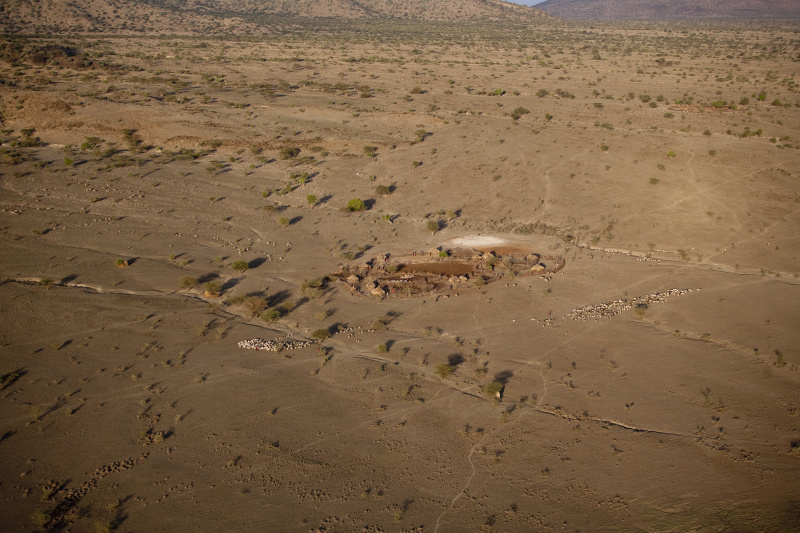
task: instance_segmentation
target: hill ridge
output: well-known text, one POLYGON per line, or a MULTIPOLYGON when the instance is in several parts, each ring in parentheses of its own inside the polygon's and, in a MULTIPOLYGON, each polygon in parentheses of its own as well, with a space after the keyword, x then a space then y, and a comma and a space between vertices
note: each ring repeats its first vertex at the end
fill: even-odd
POLYGON ((800 18, 800 3, 794 0, 615 0, 547 0, 535 7, 558 18, 577 20, 647 20, 692 19, 796 19, 800 18))
POLYGON ((0 33, 101 33, 234 34, 262 34, 269 25, 269 17, 352 20, 382 19, 433 22, 517 22, 530 23, 555 20, 555 18, 536 9, 499 0, 364 0, 130 0, 89 0, 79 3, 69 0, 49 0, 45 2, 27 2, 23 0, 7 0, 0 5, 0 33))

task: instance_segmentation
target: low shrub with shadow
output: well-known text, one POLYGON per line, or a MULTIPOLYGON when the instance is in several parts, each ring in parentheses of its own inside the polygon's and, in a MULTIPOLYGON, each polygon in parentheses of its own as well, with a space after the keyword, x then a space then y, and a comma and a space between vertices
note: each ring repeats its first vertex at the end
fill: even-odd
POLYGON ((447 359, 449 362, 437 365, 435 373, 442 379, 445 379, 454 373, 458 366, 466 360, 461 354, 450 354, 447 359))

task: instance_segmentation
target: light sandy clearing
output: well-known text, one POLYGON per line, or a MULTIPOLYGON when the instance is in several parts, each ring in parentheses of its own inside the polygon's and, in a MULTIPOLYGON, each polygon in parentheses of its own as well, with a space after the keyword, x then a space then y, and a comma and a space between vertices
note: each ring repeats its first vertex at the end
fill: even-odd
POLYGON ((467 237, 462 237, 451 239, 450 241, 453 246, 460 247, 479 247, 500 245, 509 242, 504 239, 494 236, 488 235, 484 236, 479 234, 477 235, 471 235, 467 237))

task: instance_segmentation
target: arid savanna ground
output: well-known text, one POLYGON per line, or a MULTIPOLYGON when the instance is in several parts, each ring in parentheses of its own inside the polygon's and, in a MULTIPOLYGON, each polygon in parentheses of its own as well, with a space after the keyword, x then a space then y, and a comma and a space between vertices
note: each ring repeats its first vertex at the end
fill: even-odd
POLYGON ((531 26, 341 23, 330 27, 289 23, 262 37, 76 36, 2 40, 0 215, 0 344, 0 521, 5 531, 791 531, 800 524, 800 241, 800 108, 797 24, 531 26), (400 258, 443 264, 470 255, 488 276, 472 275, 443 290, 409 296, 401 290, 354 291, 344 278, 366 262, 403 272, 400 258), (553 273, 501 270, 511 252, 564 260, 553 273), (282 351, 244 350, 237 343, 256 338, 287 344, 282 351))

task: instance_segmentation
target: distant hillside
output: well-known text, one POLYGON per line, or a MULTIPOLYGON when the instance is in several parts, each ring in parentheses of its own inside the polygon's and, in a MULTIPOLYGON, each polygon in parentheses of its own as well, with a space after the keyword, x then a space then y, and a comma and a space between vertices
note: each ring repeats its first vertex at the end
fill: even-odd
POLYGON ((187 34, 204 32, 237 33, 252 31, 254 27, 241 20, 182 13, 131 0, 40 0, 36 1, 16 0, 0 0, 0 33, 97 33, 101 32, 120 33, 148 33, 187 34))
POLYGON ((718 18, 757 18, 761 19, 800 18, 800 0, 548 0, 535 7, 560 18, 578 20, 640 20, 718 18))
POLYGON ((80 0, 0 0, 0 33, 120 32, 125 33, 250 33, 262 29, 267 17, 293 17, 355 19, 369 18, 453 22, 499 21, 530 22, 552 19, 539 10, 498 0, 80 0))
POLYGON ((542 17, 542 13, 532 8, 510 3, 500 0, 139 0, 140 2, 175 10, 203 13, 224 12, 242 15, 264 14, 286 16, 364 18, 370 17, 387 18, 414 19, 432 21, 495 20, 542 17))

